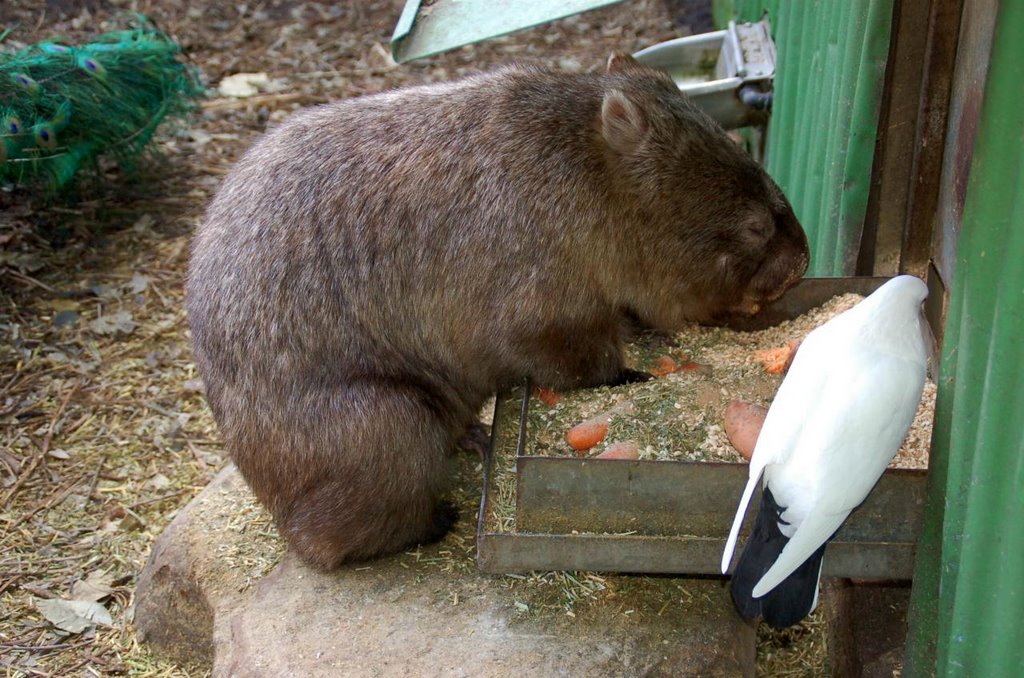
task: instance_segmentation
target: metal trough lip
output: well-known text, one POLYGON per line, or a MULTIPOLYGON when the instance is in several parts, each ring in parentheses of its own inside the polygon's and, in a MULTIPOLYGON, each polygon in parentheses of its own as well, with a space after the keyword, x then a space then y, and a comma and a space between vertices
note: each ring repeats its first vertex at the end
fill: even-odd
MULTIPOLYGON (((707 64, 711 53, 719 53, 729 31, 723 30, 672 39, 645 48, 634 53, 633 57, 652 67, 665 69, 677 66, 690 66, 696 70, 709 70, 707 66, 717 66, 717 57, 714 64, 707 64)), ((708 79, 723 79, 720 77, 708 79)))
MULTIPOLYGON (((477 554, 479 569, 491 573, 565 569, 640 573, 719 574, 719 562, 737 502, 747 478, 747 464, 674 461, 625 461, 531 456, 525 448, 530 389, 528 385, 497 399, 490 448, 485 462, 484 485, 478 517, 477 554), (507 408, 517 408, 519 417, 505 424, 516 426, 516 532, 487 531, 486 519, 490 500, 499 427, 509 417, 507 408)), ((829 545, 824 567, 825 575, 873 579, 909 579, 912 575, 915 550, 923 513, 926 477, 925 470, 890 469, 829 545)), ((767 318, 747 319, 740 329, 759 330, 819 305, 836 294, 846 292, 869 294, 888 278, 846 278, 806 279, 763 310, 767 318)), ((745 518, 744 533, 748 533, 759 503, 755 497, 745 518)))

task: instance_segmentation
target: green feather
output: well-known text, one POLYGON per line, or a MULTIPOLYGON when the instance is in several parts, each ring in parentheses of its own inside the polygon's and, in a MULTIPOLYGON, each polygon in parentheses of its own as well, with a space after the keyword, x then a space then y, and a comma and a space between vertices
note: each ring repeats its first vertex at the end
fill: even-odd
POLYGON ((131 29, 102 34, 86 44, 70 45, 53 39, 13 52, 0 52, 0 183, 41 184, 55 191, 71 181, 82 168, 96 167, 96 156, 110 156, 130 171, 162 120, 185 114, 203 92, 194 69, 181 62, 179 46, 140 15, 136 15, 131 29))

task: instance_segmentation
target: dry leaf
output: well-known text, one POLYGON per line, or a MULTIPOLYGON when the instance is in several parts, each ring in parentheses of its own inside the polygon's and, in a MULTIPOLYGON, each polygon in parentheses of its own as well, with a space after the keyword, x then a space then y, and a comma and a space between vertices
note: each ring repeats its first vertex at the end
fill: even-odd
POLYGON ((73 299, 57 298, 43 302, 42 305, 54 311, 77 311, 80 306, 79 302, 73 299))
POLYGON ((264 89, 268 89, 271 84, 271 80, 265 72, 258 73, 239 73, 228 76, 222 79, 218 86, 218 92, 223 96, 242 98, 254 96, 264 89))
POLYGON ((91 321, 89 324, 90 329, 97 334, 131 333, 135 329, 136 324, 131 313, 123 310, 112 314, 101 316, 91 321))
POLYGON ((192 379, 190 380, 186 380, 183 384, 183 389, 187 392, 202 393, 205 389, 204 384, 201 379, 192 379))
POLYGON ((96 602, 108 596, 112 593, 112 588, 113 576, 102 570, 94 570, 86 578, 73 583, 71 591, 71 597, 75 600, 79 601, 96 602))
POLYGON ((157 473, 144 484, 153 489, 160 490, 165 489, 172 484, 170 479, 162 473, 157 473))
POLYGON ((42 268, 44 264, 42 259, 39 254, 33 252, 27 253, 21 253, 5 251, 0 253, 0 265, 5 265, 17 269, 23 273, 32 273, 42 268))
POLYGON ((54 316, 53 323, 56 327, 71 327, 77 324, 80 317, 80 314, 76 311, 66 310, 57 312, 54 316))
POLYGON ((59 629, 72 633, 80 633, 96 624, 111 625, 112 619, 109 612, 102 604, 93 601, 54 599, 49 600, 36 598, 33 602, 47 620, 59 629))
POLYGON ((119 287, 101 283, 97 283, 92 285, 88 288, 90 292, 101 299, 108 300, 112 300, 118 298, 122 292, 119 287))
POLYGON ((139 217, 132 226, 133 231, 140 234, 146 234, 151 232, 151 228, 155 222, 155 220, 153 216, 147 213, 139 217))
POLYGON ((199 146, 205 145, 213 140, 213 135, 201 129, 190 129, 186 135, 199 146))
POLYGON ((129 291, 136 294, 143 292, 147 289, 149 282, 149 277, 141 274, 137 273, 133 275, 128 287, 129 291))

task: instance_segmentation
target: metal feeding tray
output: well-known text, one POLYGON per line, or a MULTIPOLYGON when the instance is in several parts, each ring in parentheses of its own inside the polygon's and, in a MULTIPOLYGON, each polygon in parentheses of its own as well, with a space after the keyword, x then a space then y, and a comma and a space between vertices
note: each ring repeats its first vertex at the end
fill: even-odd
MULTIPOLYGON (((528 385, 498 397, 478 519, 478 566, 486 573, 509 573, 539 570, 582 570, 641 573, 719 574, 719 564, 731 522, 749 473, 747 464, 676 461, 630 461, 525 455, 528 415, 532 402, 528 385), (500 492, 508 492, 509 482, 499 488, 497 460, 508 460, 514 454, 514 530, 503 531, 491 514, 500 492)), ((915 547, 922 520, 926 470, 888 469, 862 506, 855 510, 829 546, 824 563, 824 575, 868 579, 911 579, 915 547)), ((838 294, 853 292, 867 296, 887 279, 883 278, 806 278, 758 316, 730 326, 745 332, 767 328, 817 307, 838 294)), ((742 535, 748 535, 760 500, 755 496, 746 515, 742 535)))

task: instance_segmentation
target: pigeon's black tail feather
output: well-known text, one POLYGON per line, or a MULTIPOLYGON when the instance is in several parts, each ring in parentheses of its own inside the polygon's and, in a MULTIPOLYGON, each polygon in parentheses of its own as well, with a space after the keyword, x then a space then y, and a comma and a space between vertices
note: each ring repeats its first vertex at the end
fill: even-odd
POLYGON ((778 506, 769 489, 765 487, 762 494, 762 501, 754 527, 732 576, 731 587, 733 601, 739 613, 746 619, 763 618, 766 623, 775 628, 784 628, 799 622, 813 610, 816 596, 821 563, 825 546, 821 546, 809 559, 771 591, 761 598, 753 598, 752 589, 777 559, 789 539, 779 531, 780 514, 784 509, 778 506))

